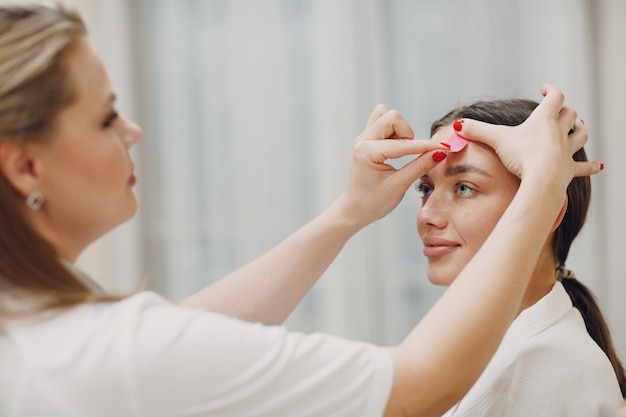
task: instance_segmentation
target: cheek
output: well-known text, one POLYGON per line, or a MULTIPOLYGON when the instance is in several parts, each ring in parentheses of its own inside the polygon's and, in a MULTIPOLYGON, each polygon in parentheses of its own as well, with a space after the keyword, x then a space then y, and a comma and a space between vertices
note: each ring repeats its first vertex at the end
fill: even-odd
POLYGON ((467 244, 473 251, 472 256, 482 246, 495 226, 496 223, 489 222, 483 221, 477 221, 468 229, 467 240, 467 244))
POLYGON ((127 174, 125 167, 127 166, 127 158, 124 149, 120 146, 113 146, 113 144, 108 144, 111 146, 101 147, 92 150, 81 157, 77 164, 80 164, 79 169, 94 180, 100 180, 108 182, 113 182, 118 178, 127 174))
POLYGON ((474 251, 474 253, 480 248, 489 236, 495 227, 497 223, 506 209, 507 205, 500 205, 495 200, 492 204, 487 204, 480 210, 475 210, 473 216, 469 215, 465 216, 466 219, 471 219, 471 221, 467 223, 465 238, 467 239, 466 242, 474 251))

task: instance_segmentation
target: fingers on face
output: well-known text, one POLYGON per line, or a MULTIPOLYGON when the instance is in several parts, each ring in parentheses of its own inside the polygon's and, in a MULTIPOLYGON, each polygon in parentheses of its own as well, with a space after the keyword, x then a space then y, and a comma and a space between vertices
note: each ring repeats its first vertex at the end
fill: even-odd
POLYGON ((425 153, 424 153, 408 163, 397 172, 397 180, 402 183, 403 187, 407 188, 418 179, 422 177, 437 165, 442 160, 435 160, 432 156, 435 151, 430 151, 425 153))
POLYGON ((384 163, 388 160, 397 159, 409 155, 425 154, 431 151, 440 151, 446 149, 438 142, 427 140, 406 140, 398 139, 396 140, 365 140, 357 142, 354 149, 354 152, 358 159, 367 159, 377 163, 384 163))
POLYGON ((464 138, 477 142, 483 143, 495 149, 498 140, 507 136, 502 132, 508 128, 505 126, 495 125, 471 119, 463 119, 461 124, 462 128, 459 134, 464 138))

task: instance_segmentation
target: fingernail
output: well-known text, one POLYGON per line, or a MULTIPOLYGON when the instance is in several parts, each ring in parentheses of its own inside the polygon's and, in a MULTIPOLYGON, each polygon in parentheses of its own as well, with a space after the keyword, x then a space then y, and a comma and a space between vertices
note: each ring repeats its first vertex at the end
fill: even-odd
POLYGON ((436 151, 432 156, 433 161, 436 162, 440 162, 446 158, 447 154, 443 151, 436 151))
POLYGON ((445 142, 440 142, 440 144, 448 149, 452 148, 451 147, 451 145, 445 142))
MULTIPOLYGON (((601 172, 603 169, 604 171, 605 165, 604 163, 600 163, 600 168, 601 172)), ((434 159, 434 156, 433 157, 434 159)))
POLYGON ((464 120, 456 120, 453 124, 453 129, 458 132, 462 130, 464 120))

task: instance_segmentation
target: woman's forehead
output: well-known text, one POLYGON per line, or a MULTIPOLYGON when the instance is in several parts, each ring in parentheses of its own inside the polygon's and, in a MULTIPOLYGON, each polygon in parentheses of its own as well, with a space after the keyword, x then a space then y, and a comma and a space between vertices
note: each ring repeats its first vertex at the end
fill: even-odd
MULTIPOLYGON (((460 165, 475 167, 494 176, 500 175, 508 172, 492 148, 479 142, 470 141, 463 149, 457 152, 448 152, 447 157, 439 166, 442 166, 441 172, 450 172, 450 167, 460 165)), ((451 125, 440 128, 430 140, 441 142, 446 142, 454 132, 451 125)))
POLYGON ((77 91, 79 98, 92 102, 96 99, 103 100, 108 99, 111 93, 111 89, 107 73, 102 62, 99 57, 90 46, 86 39, 80 39, 68 50, 65 58, 67 63, 69 74, 77 91))

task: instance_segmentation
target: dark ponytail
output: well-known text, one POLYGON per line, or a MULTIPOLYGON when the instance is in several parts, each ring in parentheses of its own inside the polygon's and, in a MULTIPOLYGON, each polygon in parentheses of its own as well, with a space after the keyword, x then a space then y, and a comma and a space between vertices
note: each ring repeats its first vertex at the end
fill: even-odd
MULTIPOLYGON (((626 377, 623 366, 616 353, 608 327, 591 291, 576 279, 571 271, 567 270, 564 266, 572 243, 584 225, 591 197, 591 182, 589 177, 577 177, 572 180, 567 189, 568 205, 563 220, 554 233, 552 241, 552 247, 557 267, 556 276, 563 284, 574 305, 580 312, 584 320, 587 331, 592 338, 605 353, 610 361, 617 377, 622 394, 626 398, 626 377)), ((538 104, 534 101, 521 99, 480 101, 473 104, 455 109, 433 123, 431 127, 431 136, 441 127, 452 124, 457 118, 469 118, 493 124, 513 126, 521 124, 527 119, 538 104)), ((573 159, 577 161, 588 161, 584 148, 573 154, 573 159)))
MULTIPOLYGON (((626 397, 626 377, 623 366, 616 353, 608 326, 593 294, 586 286, 576 279, 573 273, 564 267, 572 242, 579 233, 583 226, 586 218, 591 196, 591 182, 589 177, 577 177, 572 180, 567 189, 568 205, 565 215, 559 227, 555 230, 552 242, 552 247, 557 265, 556 277, 561 281, 571 299, 573 304, 580 312, 584 320, 587 331, 592 338, 605 353, 610 361, 618 380, 622 396, 626 397)), ((584 148, 574 154, 574 160, 581 161, 588 161, 584 148)))
POLYGON ((588 333, 592 338, 602 349, 610 360, 618 380, 622 396, 626 396, 626 377, 623 366, 620 361, 615 351, 608 327, 597 304, 594 296, 591 291, 574 277, 569 278, 562 278, 561 281, 571 299, 573 304, 580 312, 584 320, 588 333))

